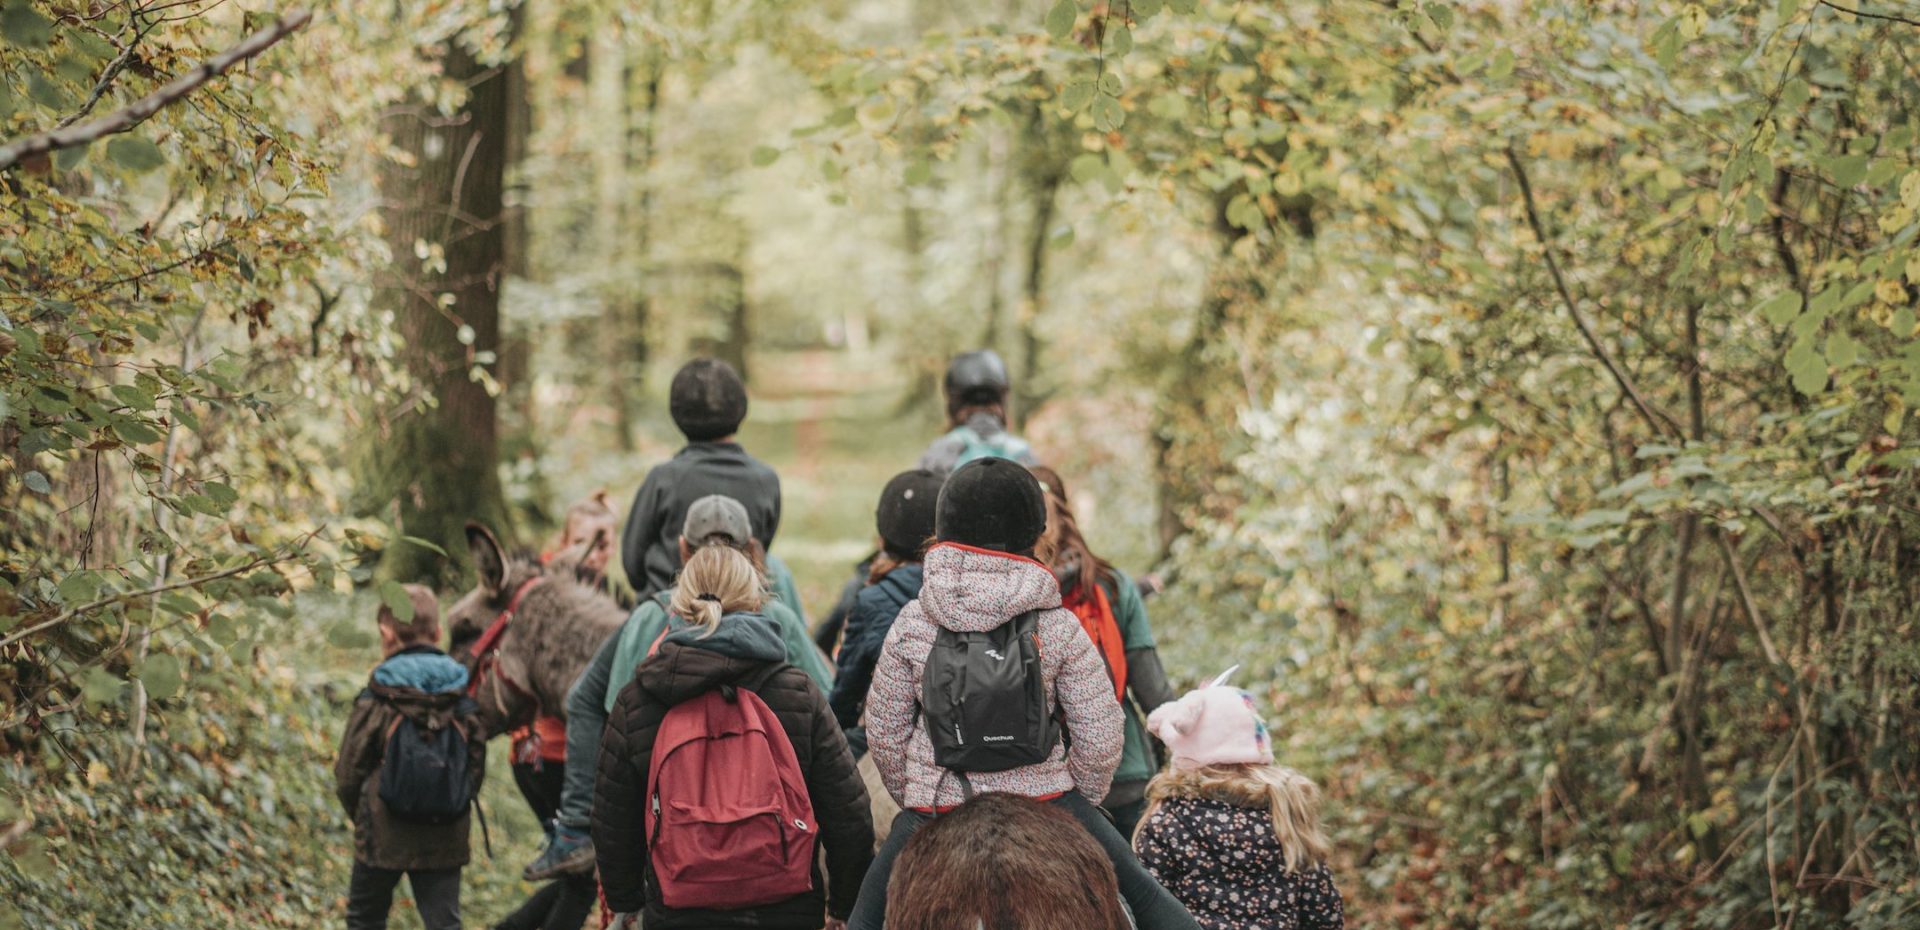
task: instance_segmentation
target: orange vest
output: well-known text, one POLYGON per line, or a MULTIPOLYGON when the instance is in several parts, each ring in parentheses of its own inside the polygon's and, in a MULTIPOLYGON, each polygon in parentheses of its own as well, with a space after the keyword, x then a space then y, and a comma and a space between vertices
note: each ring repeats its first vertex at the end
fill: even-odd
POLYGON ((1115 686, 1117 697, 1124 706, 1127 677, 1127 663, 1124 641, 1115 619, 1109 598, 1100 584, 1083 582, 1075 587, 1063 600, 1063 606, 1077 617, 1104 661, 1115 686))

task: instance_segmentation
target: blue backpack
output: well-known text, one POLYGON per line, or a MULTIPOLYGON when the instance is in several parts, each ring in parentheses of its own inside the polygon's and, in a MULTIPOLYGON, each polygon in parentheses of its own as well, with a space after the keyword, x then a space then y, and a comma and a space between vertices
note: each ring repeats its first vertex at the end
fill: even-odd
POLYGON ((993 457, 1004 458, 1025 463, 1031 456, 1030 447, 1025 441, 1007 432, 999 432, 989 438, 968 426, 958 426, 948 434, 948 438, 959 440, 961 448, 954 462, 954 470, 976 459, 993 457))
POLYGON ((454 822, 476 801, 468 734, 476 730, 473 719, 479 708, 470 698, 462 697, 445 725, 422 726, 404 714, 390 727, 379 779, 379 797, 388 813, 401 820, 432 825, 454 822))

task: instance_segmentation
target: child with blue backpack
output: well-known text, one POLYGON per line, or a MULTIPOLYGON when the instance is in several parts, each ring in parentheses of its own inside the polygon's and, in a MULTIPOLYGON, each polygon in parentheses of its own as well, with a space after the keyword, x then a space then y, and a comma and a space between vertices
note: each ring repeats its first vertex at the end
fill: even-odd
POLYGON ((457 930, 460 926, 460 872, 469 859, 469 812, 484 776, 485 743, 477 729, 477 706, 467 696, 468 670, 436 647, 441 635, 438 605, 431 591, 419 585, 406 585, 412 615, 404 620, 385 604, 378 612, 379 636, 385 659, 372 671, 368 685, 356 698, 334 768, 337 797, 354 824, 354 863, 350 880, 346 921, 349 930, 385 930, 395 888, 402 877, 407 878, 426 930, 457 930))

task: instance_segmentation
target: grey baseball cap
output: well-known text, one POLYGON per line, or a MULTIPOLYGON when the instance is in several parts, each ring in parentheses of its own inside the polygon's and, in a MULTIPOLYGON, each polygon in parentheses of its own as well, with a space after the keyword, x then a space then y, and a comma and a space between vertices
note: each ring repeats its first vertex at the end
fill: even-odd
POLYGON ((697 499, 688 509, 681 535, 690 544, 697 544, 715 535, 724 536, 737 547, 746 547, 753 538, 751 520, 744 506, 733 498, 716 494, 697 499))

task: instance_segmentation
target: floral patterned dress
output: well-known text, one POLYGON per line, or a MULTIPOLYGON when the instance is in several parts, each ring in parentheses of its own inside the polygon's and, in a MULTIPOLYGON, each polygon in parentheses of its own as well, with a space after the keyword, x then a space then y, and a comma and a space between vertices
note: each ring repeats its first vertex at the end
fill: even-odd
POLYGON ((1323 863, 1300 872, 1288 871, 1268 810, 1240 807, 1209 799, 1178 797, 1166 800, 1144 824, 1137 840, 1139 858, 1156 879, 1185 905, 1205 930, 1320 930, 1344 927, 1344 905, 1329 870, 1323 863))

